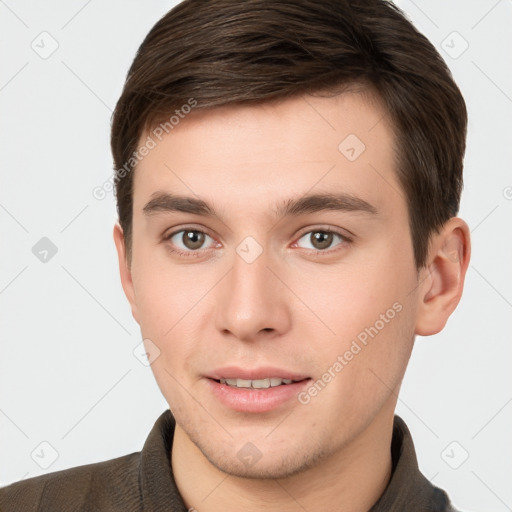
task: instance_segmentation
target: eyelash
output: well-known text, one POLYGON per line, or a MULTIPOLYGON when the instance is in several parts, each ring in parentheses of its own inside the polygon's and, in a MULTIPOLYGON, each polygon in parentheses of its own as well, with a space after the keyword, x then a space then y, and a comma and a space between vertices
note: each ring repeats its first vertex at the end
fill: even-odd
MULTIPOLYGON (((345 246, 346 245, 352 243, 353 240, 345 234, 330 228, 317 228, 302 233, 297 239, 297 241, 304 237, 305 235, 313 233, 331 233, 340 237, 342 241, 339 245, 345 246)), ((178 249, 174 249, 169 246, 166 248, 170 253, 186 257, 198 257, 202 255, 204 251, 210 249, 201 249, 185 251, 178 249)), ((164 236, 164 241, 168 241, 177 234, 184 232, 192 232, 201 233, 212 238, 209 234, 204 231, 190 227, 185 227, 178 230, 174 231, 168 235, 164 236)), ((329 255, 341 249, 328 249, 324 250, 312 249, 304 249, 315 256, 320 256, 321 258, 324 254, 329 255)))

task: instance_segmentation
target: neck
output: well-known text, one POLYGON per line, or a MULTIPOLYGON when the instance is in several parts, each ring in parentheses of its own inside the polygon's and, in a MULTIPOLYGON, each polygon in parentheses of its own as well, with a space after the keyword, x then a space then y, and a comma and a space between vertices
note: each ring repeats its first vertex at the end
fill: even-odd
POLYGON ((381 411, 371 424, 346 446, 307 470, 287 478, 279 479, 248 479, 226 474, 210 463, 182 429, 176 424, 171 459, 174 477, 181 495, 188 509, 203 512, 228 512, 268 510, 272 512, 285 510, 335 512, 367 512, 383 493, 390 479, 392 470, 391 447, 393 413, 381 411))

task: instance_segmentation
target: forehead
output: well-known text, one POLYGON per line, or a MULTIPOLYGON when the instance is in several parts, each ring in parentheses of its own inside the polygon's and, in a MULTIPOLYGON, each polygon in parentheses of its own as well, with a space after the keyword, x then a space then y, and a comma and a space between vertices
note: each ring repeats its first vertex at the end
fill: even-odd
POLYGON ((137 165, 134 178, 134 214, 140 213, 155 192, 164 191, 210 200, 224 209, 232 207, 242 212, 250 205, 255 209, 275 212, 278 204, 286 199, 313 192, 341 192, 354 195, 374 204, 394 208, 403 208, 405 202, 396 176, 394 135, 386 109, 375 95, 365 92, 348 92, 332 97, 303 96, 276 102, 248 106, 232 105, 209 109, 198 109, 182 116, 168 131, 148 131, 139 139, 139 147, 147 145, 152 147, 137 165))

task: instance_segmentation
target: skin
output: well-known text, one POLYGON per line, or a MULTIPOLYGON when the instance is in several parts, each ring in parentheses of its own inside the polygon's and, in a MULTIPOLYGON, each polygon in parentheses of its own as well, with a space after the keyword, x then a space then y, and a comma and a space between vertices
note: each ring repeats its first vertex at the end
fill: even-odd
POLYGON ((371 93, 349 92, 333 97, 301 97, 255 106, 230 106, 190 112, 138 165, 134 176, 133 257, 127 262, 122 228, 117 224, 114 231, 123 288, 143 335, 161 350, 152 365, 155 378, 177 421, 172 453, 173 474, 187 506, 202 512, 251 510, 368 511, 383 492, 391 475, 390 448, 394 409, 416 334, 426 336, 440 332, 459 301, 470 254, 469 229, 463 220, 454 216, 431 241, 427 265, 418 272, 415 266, 405 198, 395 175, 393 130, 387 121, 386 110, 371 93), (397 302, 402 308, 306 405, 293 398, 274 410, 263 413, 236 412, 222 404, 210 391, 204 375, 221 366, 232 365, 249 368, 271 365, 311 376, 315 382, 349 349, 353 340, 397 302), (283 218, 273 218, 272 210, 285 200, 315 192, 344 192, 359 197, 374 206, 379 213, 324 211, 283 218), (222 219, 179 212, 143 213, 143 208, 157 190, 204 199, 222 219), (348 134, 355 134, 367 147, 355 161, 349 161, 337 148, 348 134), (199 250, 184 244, 181 233, 166 241, 163 237, 181 229, 196 229, 208 234, 199 250), (263 252, 249 264, 235 250, 248 235, 256 240, 263 252), (352 242, 336 235, 324 249, 310 235, 327 228, 352 236, 352 242), (250 441, 262 455, 254 465, 245 464, 236 453, 250 441), (170 252, 170 247, 200 254, 193 257, 170 252))

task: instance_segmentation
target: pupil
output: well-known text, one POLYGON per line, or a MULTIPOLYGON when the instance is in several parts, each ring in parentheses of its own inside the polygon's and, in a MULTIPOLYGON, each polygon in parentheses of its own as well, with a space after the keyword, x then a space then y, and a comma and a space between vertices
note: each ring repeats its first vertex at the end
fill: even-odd
POLYGON ((314 240, 313 245, 317 248, 322 248, 322 249, 326 248, 330 246, 332 242, 333 233, 325 232, 317 232, 312 235, 314 240))
POLYGON ((196 231, 188 231, 184 233, 184 243, 187 248, 191 249, 195 249, 200 248, 203 243, 204 239, 204 234, 196 231))

